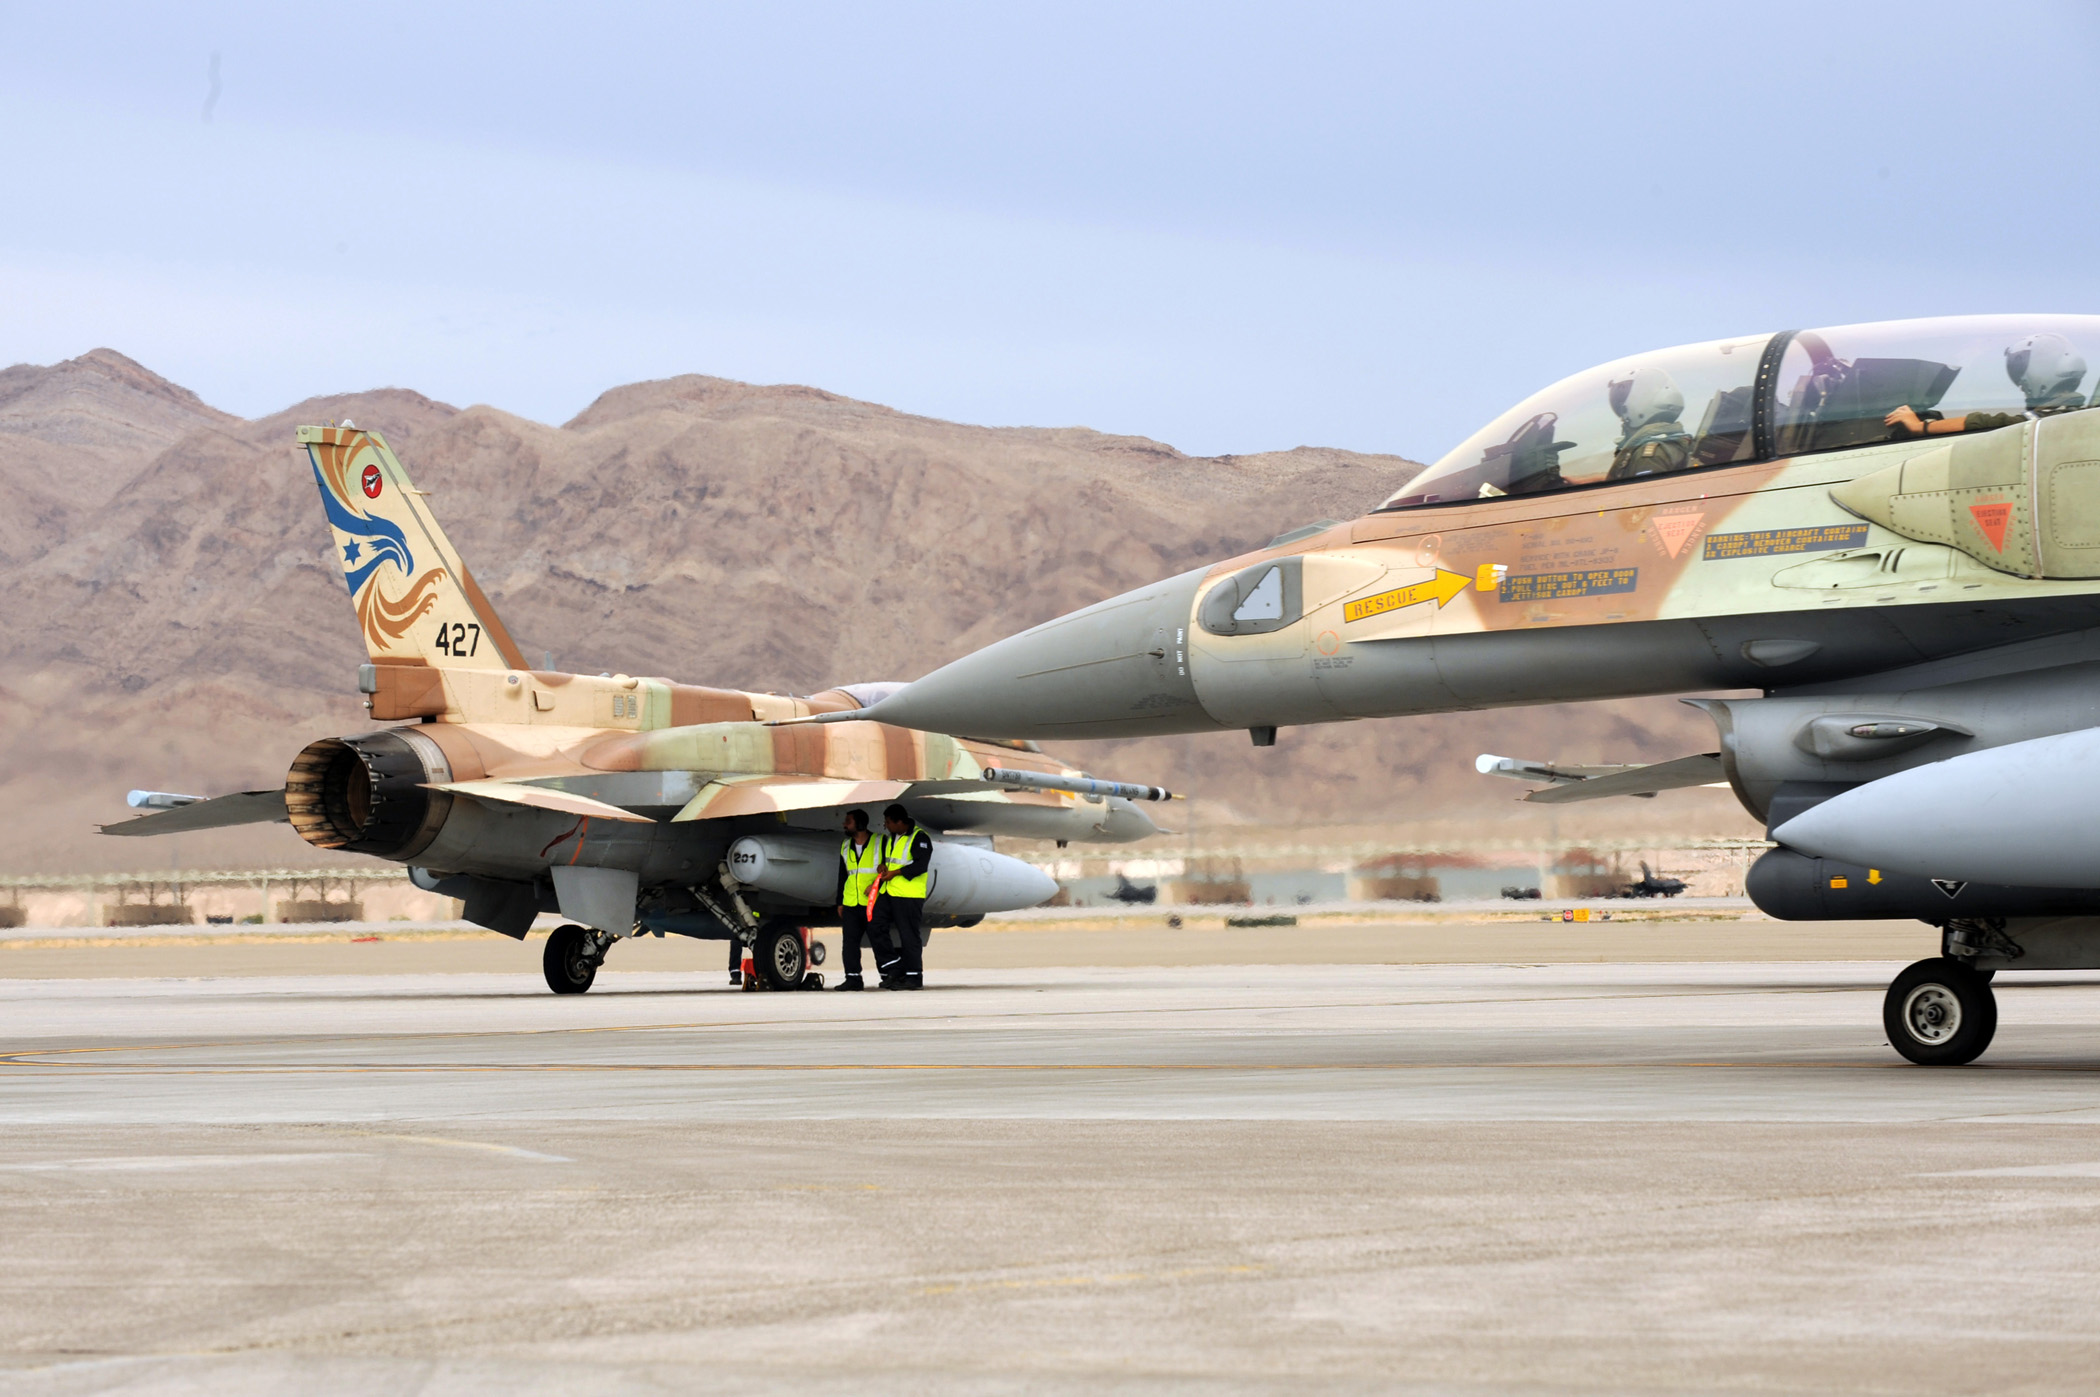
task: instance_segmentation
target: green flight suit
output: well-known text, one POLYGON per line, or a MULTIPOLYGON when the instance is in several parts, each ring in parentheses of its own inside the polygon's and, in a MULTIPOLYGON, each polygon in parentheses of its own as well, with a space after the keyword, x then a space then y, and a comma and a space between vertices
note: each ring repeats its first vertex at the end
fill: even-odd
POLYGON ((1691 461, 1691 439, 1680 422, 1673 420, 1646 424, 1629 435, 1618 447, 1606 478, 1613 481, 1678 472, 1688 467, 1691 461))

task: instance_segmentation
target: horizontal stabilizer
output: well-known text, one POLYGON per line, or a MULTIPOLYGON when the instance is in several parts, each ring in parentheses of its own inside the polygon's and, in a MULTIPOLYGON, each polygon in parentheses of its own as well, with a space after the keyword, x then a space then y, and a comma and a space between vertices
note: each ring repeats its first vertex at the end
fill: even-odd
POLYGON ((103 834, 121 836, 172 834, 287 820, 283 789, 268 791, 243 792, 181 804, 164 812, 97 827, 103 834))
POLYGON ((1566 803, 1617 796, 1651 796, 1662 791, 1726 783, 1726 774, 1718 753, 1694 755, 1648 765, 1627 767, 1605 774, 1575 777, 1527 794, 1526 801, 1533 803, 1566 803))
POLYGON ((480 780, 476 781, 431 784, 429 788, 494 803, 522 806, 587 817, 653 824, 653 819, 592 798, 556 789, 503 780, 480 780))

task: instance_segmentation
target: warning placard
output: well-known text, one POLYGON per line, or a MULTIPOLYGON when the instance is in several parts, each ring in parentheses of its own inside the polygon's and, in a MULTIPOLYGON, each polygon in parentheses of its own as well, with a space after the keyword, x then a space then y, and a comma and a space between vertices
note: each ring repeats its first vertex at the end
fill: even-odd
POLYGON ((1637 587, 1638 567, 1514 575, 1505 578, 1496 594, 1502 602, 1528 602, 1577 598, 1594 595, 1632 591, 1637 587))
POLYGON ((1703 559, 1710 561, 1851 548, 1865 543, 1869 526, 1845 524, 1709 535, 1704 542, 1703 559))

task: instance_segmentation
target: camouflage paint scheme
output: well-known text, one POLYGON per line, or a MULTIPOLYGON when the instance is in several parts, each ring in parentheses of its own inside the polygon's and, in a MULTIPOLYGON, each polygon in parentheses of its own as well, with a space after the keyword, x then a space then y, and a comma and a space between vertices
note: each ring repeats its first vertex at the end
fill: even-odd
POLYGON ((929 831, 1117 843, 1156 833, 1156 826, 1127 800, 1004 787, 983 777, 989 766, 1065 777, 1084 775, 1024 742, 971 740, 870 722, 775 727, 781 720, 858 711, 862 700, 843 688, 803 698, 690 685, 622 674, 593 676, 532 670, 380 434, 346 425, 300 427, 370 661, 360 674, 372 718, 404 726, 312 743, 293 764, 281 804, 259 815, 252 800, 214 817, 215 800, 105 828, 112 834, 158 833, 283 817, 316 846, 371 853, 430 871, 538 887, 543 902, 550 868, 580 866, 634 871, 648 903, 650 887, 682 888, 714 879, 728 845, 741 835, 798 828, 836 838, 843 810, 904 803, 929 831), (352 748, 370 769, 371 794, 342 787, 341 772, 352 748))
MULTIPOLYGON (((1112 599, 1006 639, 936 671, 882 702, 877 717, 914 726, 960 726, 1022 738, 1083 738, 1248 728, 1263 742, 1274 728, 1328 721, 1725 688, 1792 689, 1843 683, 2019 640, 2084 631, 2100 617, 2100 412, 2082 410, 1964 435, 1909 436, 1858 446, 1559 489, 1394 508, 1281 536, 1273 545, 1112 599), (1297 573, 1285 625, 1222 635, 1204 620, 1215 595, 1278 562, 1297 573)), ((2100 348, 2100 317, 2080 319, 2100 348)))
POLYGON ((1287 630, 1256 637, 1216 636, 1189 624, 1190 673, 1219 727, 1290 723, 1727 686, 1761 688, 1842 679, 1995 643, 2014 625, 2033 633, 2100 621, 2100 465, 2100 414, 2085 413, 2010 426, 1925 450, 1915 442, 1420 511, 1373 514, 1287 546, 1230 560, 1208 571, 1190 603, 1198 613, 1209 586, 1265 560, 1302 557, 1306 616, 1287 630), (1479 641, 1509 635, 1545 639, 1513 648, 1512 667, 1479 641), (1760 641, 1795 642, 1769 660, 1754 658, 1760 641), (1917 481, 1927 455, 1942 465, 1931 481, 1917 481), (1430 641, 1426 656, 1389 642, 1430 641), (1950 487, 1946 458, 1965 467, 1950 487))
POLYGON ((1246 728, 1260 746, 1293 724, 1726 688, 1761 690, 1757 698, 1689 699, 1715 720, 1718 750, 1639 767, 1574 767, 1482 754, 1477 770, 1553 783, 1524 797, 1541 803, 1635 795, 1725 780, 1777 844, 1750 871, 1747 888, 1760 909, 1783 919, 1914 918, 1942 927, 1946 956, 1899 977, 1884 1019, 1893 1044, 1917 1062, 1968 1062, 1989 1040, 1996 1013, 1976 969, 2100 967, 2100 766, 2063 770, 2100 730, 2100 389, 2078 345, 2100 352, 2100 316, 1997 316, 1840 327, 1683 346, 1586 370, 1515 405, 1363 517, 1284 532, 1263 549, 1138 589, 1000 641, 916 681, 876 705, 880 720, 1035 738, 1098 737, 1246 728), (2021 871, 2022 885, 1988 877, 1981 848, 2018 850, 1990 867, 2021 871), (1706 400, 1696 432, 1678 414, 1706 400))

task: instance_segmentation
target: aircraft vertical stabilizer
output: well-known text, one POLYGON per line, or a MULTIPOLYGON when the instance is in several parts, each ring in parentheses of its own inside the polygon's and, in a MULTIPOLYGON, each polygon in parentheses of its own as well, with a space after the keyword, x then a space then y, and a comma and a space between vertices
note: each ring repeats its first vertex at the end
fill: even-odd
POLYGON ((526 667, 520 652, 390 448, 378 433, 349 426, 302 426, 296 437, 307 450, 372 666, 375 717, 405 717, 444 711, 443 687, 434 669, 522 670, 526 667))

